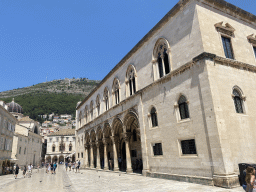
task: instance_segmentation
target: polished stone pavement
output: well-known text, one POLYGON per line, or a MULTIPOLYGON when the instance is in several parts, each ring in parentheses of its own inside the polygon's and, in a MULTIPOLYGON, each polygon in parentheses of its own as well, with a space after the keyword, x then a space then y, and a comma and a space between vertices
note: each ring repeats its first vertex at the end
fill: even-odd
POLYGON ((139 175, 120 173, 108 172, 92 170, 81 170, 79 174, 72 171, 65 171, 63 166, 59 166, 55 174, 46 174, 44 169, 40 169, 38 173, 37 170, 33 170, 32 178, 23 178, 20 172, 18 179, 14 179, 14 175, 0 176, 0 191, 3 192, 31 192, 44 192, 48 191, 69 192, 78 192, 82 191, 91 192, 122 192, 126 191, 133 192, 181 192, 185 191, 194 192, 243 192, 243 189, 240 187, 233 189, 225 189, 217 187, 207 186, 197 184, 161 179, 146 177, 139 175))

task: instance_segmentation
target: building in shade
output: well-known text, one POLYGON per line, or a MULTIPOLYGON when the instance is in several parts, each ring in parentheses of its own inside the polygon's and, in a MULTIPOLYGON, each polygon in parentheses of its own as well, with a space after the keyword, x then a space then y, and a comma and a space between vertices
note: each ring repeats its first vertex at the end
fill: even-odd
POLYGON ((256 61, 255 57, 256 37, 256 16, 249 13, 223 0, 180 0, 149 33, 144 36, 141 40, 107 75, 100 83, 76 108, 76 133, 77 143, 76 148, 77 158, 84 162, 85 167, 100 169, 142 173, 147 176, 166 178, 226 187, 234 187, 238 185, 239 163, 256 162, 256 153, 253 153, 256 143, 256 124, 255 95, 256 61), (77 156, 83 152, 84 156, 77 156))
POLYGON ((9 112, 8 111, 8 106, 4 101, 0 101, 0 175, 10 173, 10 171, 8 169, 9 167, 10 169, 15 161, 11 158, 13 142, 13 137, 15 130, 15 124, 17 123, 17 119, 9 112))
POLYGON ((58 163, 63 162, 70 161, 74 162, 75 160, 76 141, 75 134, 75 129, 60 129, 60 130, 50 134, 44 137, 45 138, 47 142, 47 146, 45 158, 45 162, 56 162, 58 163))

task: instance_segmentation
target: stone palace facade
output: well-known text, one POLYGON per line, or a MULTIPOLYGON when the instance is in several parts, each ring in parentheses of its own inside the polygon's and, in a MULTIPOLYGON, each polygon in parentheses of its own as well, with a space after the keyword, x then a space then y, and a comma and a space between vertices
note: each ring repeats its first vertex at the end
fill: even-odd
POLYGON ((256 35, 256 16, 249 13, 223 0, 180 0, 154 28, 116 65, 93 91, 77 106, 76 147, 77 157, 85 167, 99 169, 142 173, 147 176, 166 178, 226 187, 233 187, 238 185, 239 163, 256 161, 256 154, 251 152, 255 149, 256 142, 255 138, 256 116, 255 101, 256 89, 256 35), (84 156, 77 156, 83 152, 84 156))

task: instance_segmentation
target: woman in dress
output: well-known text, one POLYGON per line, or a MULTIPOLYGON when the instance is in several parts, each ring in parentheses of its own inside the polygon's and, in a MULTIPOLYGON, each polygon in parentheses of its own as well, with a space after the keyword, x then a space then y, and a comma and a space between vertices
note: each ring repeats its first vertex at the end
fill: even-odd
POLYGON ((246 175, 245 180, 247 184, 246 192, 256 192, 255 181, 255 170, 254 168, 249 166, 250 167, 247 167, 246 171, 246 175))
POLYGON ((75 166, 75 162, 73 162, 72 165, 73 172, 74 172, 75 166))
POLYGON ((25 179, 27 169, 25 165, 24 167, 23 174, 23 175, 25 179))
POLYGON ((15 173, 16 176, 15 179, 17 179, 17 176, 19 172, 19 167, 17 163, 15 173))

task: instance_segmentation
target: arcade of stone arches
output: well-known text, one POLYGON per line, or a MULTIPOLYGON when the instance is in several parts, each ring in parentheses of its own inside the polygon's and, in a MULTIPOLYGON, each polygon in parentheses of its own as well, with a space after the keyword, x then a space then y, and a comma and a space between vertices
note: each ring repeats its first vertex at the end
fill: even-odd
POLYGON ((50 155, 46 157, 46 161, 44 162, 50 163, 54 163, 54 162, 58 163, 71 162, 75 162, 75 154, 72 155, 68 154, 70 155, 66 155, 64 158, 64 155, 51 155, 50 157, 50 155))
POLYGON ((119 171, 125 171, 128 173, 132 172, 141 173, 143 169, 142 158, 141 146, 140 131, 138 119, 136 114, 129 112, 125 117, 123 121, 119 118, 114 119, 111 125, 107 122, 104 123, 103 127, 96 127, 96 129, 86 130, 85 135, 85 166, 88 168, 92 168, 108 170, 119 171))

